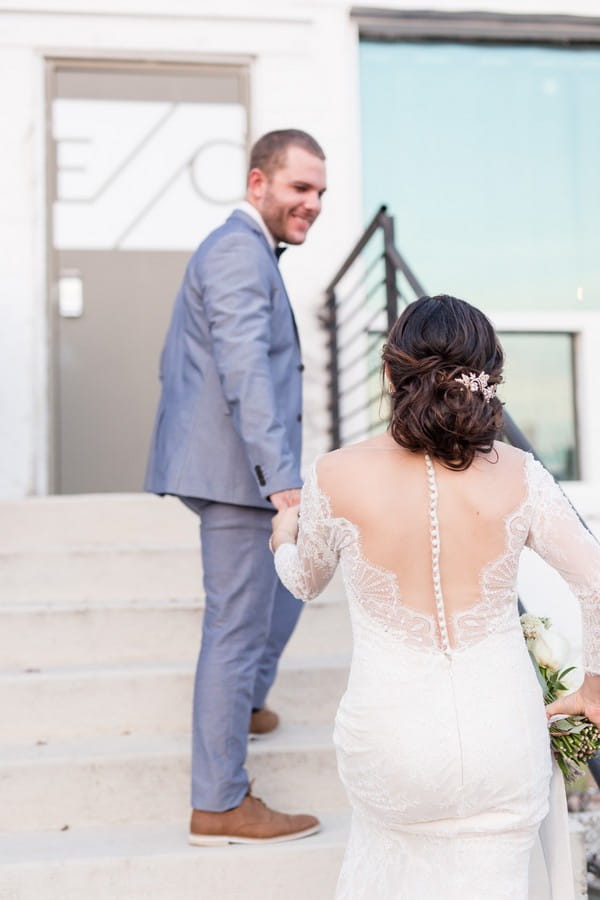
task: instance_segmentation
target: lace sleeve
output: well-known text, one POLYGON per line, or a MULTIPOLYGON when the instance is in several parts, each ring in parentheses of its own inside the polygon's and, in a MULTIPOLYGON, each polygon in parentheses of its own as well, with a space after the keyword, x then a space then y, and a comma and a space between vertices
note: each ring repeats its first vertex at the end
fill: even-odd
POLYGON ((580 603, 582 614, 583 658, 585 670, 589 673, 600 674, 600 544, 581 523, 576 513, 558 485, 540 463, 532 459, 529 464, 528 469, 535 499, 527 544, 557 571, 565 580, 580 603))
POLYGON ((314 464, 302 490, 300 508, 299 532, 297 544, 286 543, 279 546, 275 554, 275 566, 280 579, 293 595, 305 601, 313 599, 320 594, 330 581, 338 562, 339 555, 336 544, 336 520, 331 517, 327 499, 319 490, 316 474, 316 468, 314 464))

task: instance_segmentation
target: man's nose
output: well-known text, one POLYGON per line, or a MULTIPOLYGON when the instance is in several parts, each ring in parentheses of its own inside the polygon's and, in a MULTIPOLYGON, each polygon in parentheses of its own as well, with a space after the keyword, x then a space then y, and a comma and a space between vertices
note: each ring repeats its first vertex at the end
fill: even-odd
POLYGON ((305 199, 305 207, 312 215, 317 216, 321 209, 321 198, 317 192, 315 192, 308 195, 305 199))

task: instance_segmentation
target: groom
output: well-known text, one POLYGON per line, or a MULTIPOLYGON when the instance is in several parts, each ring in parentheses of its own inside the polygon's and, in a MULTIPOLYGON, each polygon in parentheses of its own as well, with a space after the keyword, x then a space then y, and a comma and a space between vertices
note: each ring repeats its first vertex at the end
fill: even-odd
POLYGON ((277 716, 265 707, 266 696, 275 677, 278 660, 296 624, 301 606, 278 581, 268 543, 272 513, 299 503, 301 436, 301 357, 294 317, 278 267, 279 243, 301 244, 319 213, 326 184, 323 150, 309 134, 293 129, 266 133, 251 149, 246 198, 223 225, 208 236, 192 256, 176 301, 160 364, 162 386, 145 487, 154 493, 176 495, 199 516, 206 601, 201 645, 196 674, 193 715, 191 844, 201 844, 295 839, 318 830, 319 821, 310 815, 287 815, 270 809, 251 793, 245 766, 248 730, 265 733, 277 726, 277 716))

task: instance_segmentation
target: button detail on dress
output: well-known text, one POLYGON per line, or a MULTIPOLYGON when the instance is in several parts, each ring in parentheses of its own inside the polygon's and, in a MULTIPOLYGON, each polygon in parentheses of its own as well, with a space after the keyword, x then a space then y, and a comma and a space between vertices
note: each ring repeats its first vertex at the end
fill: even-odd
POLYGON ((438 490, 433 463, 429 455, 425 453, 428 487, 430 497, 429 508, 431 542, 432 556, 432 577, 438 625, 440 633, 441 648, 446 657, 451 657, 451 652, 444 607, 439 564, 440 556, 440 544, 439 523, 437 511, 438 501, 438 490))

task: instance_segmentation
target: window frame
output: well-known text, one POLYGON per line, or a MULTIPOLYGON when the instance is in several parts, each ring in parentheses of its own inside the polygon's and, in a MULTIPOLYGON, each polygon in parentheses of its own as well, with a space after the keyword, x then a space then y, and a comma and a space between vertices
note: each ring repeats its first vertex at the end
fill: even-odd
MULTIPOLYGON (((594 395, 598 393, 598 367, 597 362, 600 358, 600 311, 539 311, 500 310, 486 312, 498 333, 567 333, 572 335, 574 355, 573 363, 574 397, 579 480, 568 482, 570 495, 574 501, 579 497, 582 505, 581 511, 584 516, 586 507, 595 510, 596 504, 590 506, 591 498, 587 487, 591 483, 600 484, 600 414, 594 415, 595 408, 600 413, 598 401, 594 402, 594 395)), ((543 380, 545 374, 541 371, 538 376, 543 380)))
MULTIPOLYGON (((514 336, 537 338, 558 335, 563 336, 569 339, 571 359, 570 372, 572 390, 571 395, 573 423, 574 450, 575 454, 574 467, 579 476, 577 479, 568 479, 575 481, 581 481, 581 435, 578 396, 578 384, 577 365, 579 332, 571 330, 559 330, 558 328, 544 329, 498 329, 498 335, 504 347, 505 339, 514 336)), ((542 448, 537 445, 530 436, 526 435, 528 439, 532 444, 537 452, 541 453, 542 448)), ((512 414, 512 406, 508 406, 512 414)))
POLYGON ((395 41, 433 41, 511 43, 526 43, 567 46, 592 47, 600 45, 600 17, 592 16, 459 11, 455 12, 446 12, 415 10, 395 10, 357 6, 351 9, 351 19, 357 24, 360 40, 395 41))

